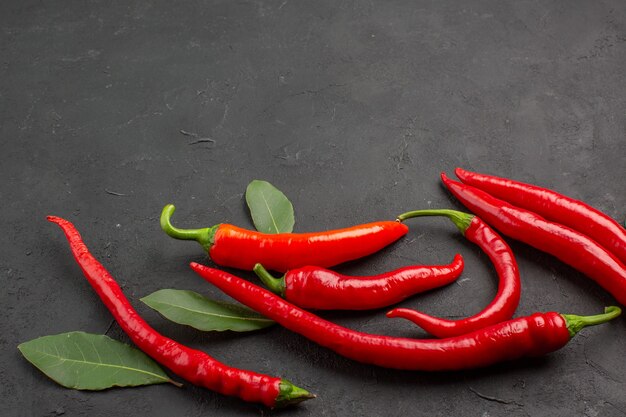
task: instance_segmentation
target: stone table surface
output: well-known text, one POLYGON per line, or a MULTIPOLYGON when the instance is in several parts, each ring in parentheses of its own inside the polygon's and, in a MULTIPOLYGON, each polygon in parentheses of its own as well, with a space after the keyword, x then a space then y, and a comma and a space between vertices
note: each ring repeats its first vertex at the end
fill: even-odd
MULTIPOLYGON (((440 184, 439 173, 459 166, 546 186, 591 204, 622 223, 626 205, 626 8, 623 1, 340 1, 62 1, 7 0, 0 2, 0 196, 4 221, 0 244, 1 416, 237 416, 260 415, 305 416, 626 416, 626 320, 586 330, 562 350, 542 358, 521 360, 466 372, 428 373, 390 370, 353 362, 278 326, 249 334, 204 333, 169 322, 138 300, 160 288, 190 289, 221 300, 228 298, 199 279, 188 267, 188 261, 210 262, 197 244, 170 240, 159 228, 158 217, 163 204, 176 203, 178 224, 200 227, 222 222, 253 228, 242 194, 252 179, 268 180, 286 193, 296 209, 296 231, 318 231, 382 219, 416 208, 463 208, 440 184), (183 389, 163 385, 96 392, 73 391, 58 386, 23 359, 16 345, 40 336, 80 330, 129 341, 81 275, 59 230, 44 219, 50 214, 66 217, 76 224, 90 248, 119 281, 133 305, 160 332, 235 366, 282 376, 318 394, 318 399, 278 412, 189 386, 183 389)), ((453 319, 479 312, 493 297, 498 283, 488 259, 443 219, 412 220, 409 235, 378 254, 336 268, 346 274, 374 274, 406 265, 447 263, 457 251, 466 257, 466 269, 458 283, 407 300, 400 305, 453 319)), ((593 315, 616 301, 591 280, 548 255, 508 239, 517 256, 524 286, 518 316, 541 310, 593 315)), ((321 316, 364 332, 421 337, 426 335, 407 322, 387 319, 383 310, 356 313, 326 312, 321 316)), ((252 273, 236 273, 257 282, 252 273)))

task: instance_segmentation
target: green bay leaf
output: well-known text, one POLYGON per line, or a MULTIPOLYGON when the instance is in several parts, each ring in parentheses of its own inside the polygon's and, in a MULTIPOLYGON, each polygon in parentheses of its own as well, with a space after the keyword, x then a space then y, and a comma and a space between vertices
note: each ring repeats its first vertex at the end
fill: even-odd
POLYGON ((291 203, 283 193, 267 181, 254 180, 247 187, 245 196, 247 204, 249 208, 253 222, 257 230, 264 233, 276 234, 277 233, 288 233, 292 232, 295 221, 293 207, 291 203))
POLYGON ((101 390, 113 387, 137 386, 164 383, 168 382, 178 385, 167 376, 157 363, 139 350, 128 345, 105 336, 80 332, 70 332, 56 335, 45 336, 22 343, 18 347, 23 356, 36 367, 50 378, 64 387, 82 390, 101 390))
POLYGON ((193 291, 170 289, 161 289, 143 298, 140 300, 158 312, 166 318, 177 323, 190 326, 203 331, 224 331, 228 330, 242 332, 257 330, 273 325, 275 322, 244 306, 237 304, 223 302, 209 299, 193 291))

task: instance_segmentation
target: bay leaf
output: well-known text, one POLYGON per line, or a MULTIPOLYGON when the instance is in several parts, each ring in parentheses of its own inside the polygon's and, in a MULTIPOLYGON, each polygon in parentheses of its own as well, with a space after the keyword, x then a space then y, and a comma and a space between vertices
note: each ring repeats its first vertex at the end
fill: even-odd
POLYGON ((293 231, 293 227, 295 222, 293 206, 286 196, 279 190, 267 181, 253 180, 247 187, 245 196, 247 204, 249 208, 253 222, 257 230, 264 233, 274 234, 279 233, 289 233, 293 231))
POLYGON ((203 331, 222 331, 229 330, 239 332, 258 330, 275 324, 275 322, 242 305, 212 300, 192 291, 171 289, 161 289, 143 298, 140 300, 158 312, 166 318, 177 323, 190 326, 203 331))
POLYGON ((121 387, 168 383, 179 385, 168 377, 158 364, 141 351, 133 347, 105 336, 76 331, 67 333, 41 337, 19 344, 18 348, 24 357, 47 376, 64 387, 81 390, 101 390, 113 387, 121 387))

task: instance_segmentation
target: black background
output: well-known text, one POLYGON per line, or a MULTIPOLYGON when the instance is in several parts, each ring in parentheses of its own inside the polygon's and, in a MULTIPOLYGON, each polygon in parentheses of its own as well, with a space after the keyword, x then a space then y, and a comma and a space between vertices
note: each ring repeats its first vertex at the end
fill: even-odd
MULTIPOLYGON (((517 361, 475 371, 436 374, 388 370, 352 362, 279 327, 248 334, 204 333, 170 323, 139 302, 139 298, 161 288, 193 289, 215 298, 226 298, 188 269, 188 261, 209 262, 196 243, 170 240, 159 228, 158 214, 165 203, 177 204, 176 224, 192 227, 224 222, 252 227, 242 193, 252 179, 266 179, 282 190, 295 205, 297 231, 317 231, 392 217, 403 211, 426 207, 461 208, 440 185, 438 174, 458 166, 543 185, 585 201, 623 222, 625 211, 625 7, 623 1, 476 1, 321 1, 4 1, 0 3, 0 98, 2 235, 1 239, 0 414, 4 416, 130 416, 273 415, 296 416, 411 415, 448 416, 621 416, 626 408, 626 327, 624 320, 584 331, 564 349, 544 358, 517 361), (118 279, 132 303, 161 333, 206 351, 228 364, 285 377, 317 394, 319 398, 289 410, 275 411, 192 387, 157 386, 92 393, 59 388, 22 358, 16 344, 44 335, 80 330, 127 339, 83 278, 58 227, 44 221, 49 213, 73 220, 94 253, 118 279)), ((412 220, 410 235, 374 256, 338 268, 348 274, 374 274, 412 263, 448 263, 456 251, 465 255, 466 269, 459 283, 401 303, 437 315, 457 318, 479 312, 495 294, 496 280, 489 261, 445 219, 412 220)), ((547 255, 510 240, 520 265, 524 289, 517 316, 548 310, 593 315, 616 301, 592 281, 547 255)), ((322 316, 362 331, 406 336, 423 335, 407 322, 386 319, 383 311, 357 313, 328 312, 322 316)))

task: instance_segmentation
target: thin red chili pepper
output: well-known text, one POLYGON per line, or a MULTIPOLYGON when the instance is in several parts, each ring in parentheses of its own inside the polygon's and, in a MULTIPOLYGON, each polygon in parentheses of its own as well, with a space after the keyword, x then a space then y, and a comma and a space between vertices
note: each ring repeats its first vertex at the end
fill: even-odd
POLYGON ((191 268, 203 278, 233 298, 291 330, 350 359, 389 368, 430 371, 458 370, 479 367, 527 356, 539 356, 561 348, 579 331, 585 326, 603 323, 621 314, 619 307, 608 307, 602 315, 585 317, 559 314, 554 312, 539 313, 490 326, 465 335, 444 339, 411 339, 369 334, 352 330, 327 321, 284 300, 275 294, 228 273, 191 262, 191 268))
POLYGON ((408 319, 435 336, 441 338, 457 336, 464 334, 510 319, 513 315, 519 303, 521 288, 519 272, 515 258, 509 246, 500 236, 477 216, 453 210, 421 210, 404 213, 397 217, 401 221, 410 218, 422 216, 446 216, 451 219, 465 237, 470 241, 478 245, 488 256, 492 262, 499 278, 498 290, 496 296, 488 306, 476 315, 460 320, 448 320, 431 316, 414 310, 403 308, 394 309, 387 313, 389 318, 398 317, 408 319))
POLYGON ((514 205, 535 212, 548 220, 563 224, 590 237, 615 255, 626 266, 626 230, 616 221, 600 211, 579 200, 574 199, 551 190, 534 185, 494 176, 467 171, 457 167, 455 173, 462 182, 468 185, 473 186, 514 205))
POLYGON ((208 252, 212 260, 217 264, 251 271, 256 263, 262 263, 266 268, 281 272, 309 265, 328 267, 369 255, 392 243, 407 233, 408 227, 396 221, 382 221, 355 226, 348 228, 315 233, 294 233, 266 234, 241 228, 228 224, 219 224, 209 228, 184 230, 173 227, 169 221, 176 207, 170 204, 164 207, 161 217, 161 227, 170 236, 177 239, 198 241, 208 252))
POLYGON ((333 271, 315 266, 311 266, 290 270, 280 278, 275 278, 260 264, 255 265, 254 271, 269 289, 302 308, 326 310, 336 309, 351 310, 363 310, 380 308, 397 303, 412 295, 446 285, 454 281, 461 274, 464 264, 461 255, 457 254, 451 264, 440 266, 413 266, 401 268, 390 272, 374 276, 355 277, 342 275, 333 271))
POLYGON ((589 237, 566 226, 546 220, 537 214, 510 204, 474 187, 451 180, 442 172, 442 181, 455 197, 473 212, 504 234, 552 255, 590 277, 616 298, 621 304, 626 305, 626 269, 615 256, 589 237))
POLYGON ((226 395, 236 396, 246 401, 262 403, 269 407, 277 407, 300 402, 313 397, 310 393, 282 379, 227 366, 201 351, 189 348, 161 335, 144 321, 133 308, 114 279, 104 267, 88 250, 79 233, 71 222, 55 216, 47 216, 48 220, 60 226, 68 240, 73 254, 88 281, 122 328, 134 343, 144 352, 182 378, 192 383, 226 395))

